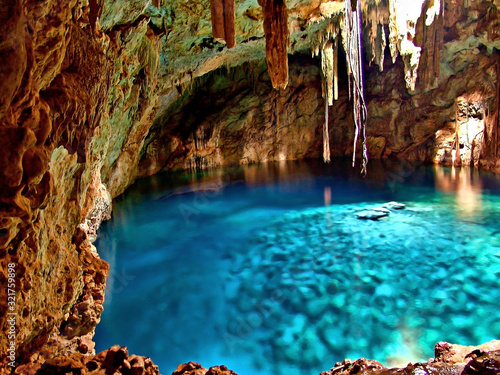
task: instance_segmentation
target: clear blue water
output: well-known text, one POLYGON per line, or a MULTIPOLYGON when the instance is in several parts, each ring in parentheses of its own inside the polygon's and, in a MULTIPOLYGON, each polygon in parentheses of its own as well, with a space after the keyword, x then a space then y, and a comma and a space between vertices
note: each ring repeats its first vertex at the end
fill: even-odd
POLYGON ((152 357, 163 374, 170 374, 181 362, 196 361, 207 367, 224 364, 241 375, 317 374, 345 358, 367 357, 392 365, 433 358, 433 345, 441 340, 468 345, 475 345, 500 337, 500 176, 474 170, 371 163, 368 177, 363 179, 342 161, 328 165, 315 161, 303 162, 286 162, 225 169, 194 175, 180 173, 163 174, 139 181, 114 203, 112 220, 103 225, 96 245, 100 254, 111 265, 104 312, 95 337, 97 350, 103 350, 114 344, 126 345, 131 353, 152 357), (403 202, 407 208, 390 211, 389 216, 376 221, 357 219, 356 212, 381 206, 390 201, 403 202))

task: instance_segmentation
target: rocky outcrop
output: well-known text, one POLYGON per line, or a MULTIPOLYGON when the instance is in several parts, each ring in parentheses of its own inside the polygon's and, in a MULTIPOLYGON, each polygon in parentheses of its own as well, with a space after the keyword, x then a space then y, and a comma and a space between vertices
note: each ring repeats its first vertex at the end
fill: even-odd
MULTIPOLYGON (((0 12, 0 78, 0 249, 2 286, 7 284, 7 264, 15 264, 15 365, 31 362, 41 366, 47 359, 77 352, 92 356, 91 336, 100 316, 108 267, 90 243, 101 220, 109 216, 110 200, 123 192, 138 175, 152 174, 163 168, 201 168, 234 162, 241 163, 320 156, 321 150, 321 129, 323 118, 319 61, 305 57, 328 32, 336 4, 322 0, 287 0, 291 56, 289 89, 273 92, 263 64, 265 53, 262 9, 255 0, 237 2, 235 10, 235 48, 231 48, 211 36, 210 1, 168 2, 137 0, 124 3, 112 1, 4 0, 0 12)), ((371 158, 395 156, 415 160, 486 165, 498 169, 499 73, 499 1, 445 1, 444 32, 438 27, 429 31, 417 23, 414 41, 433 45, 422 59, 433 67, 432 73, 419 73, 425 82, 409 92, 405 86, 405 62, 384 60, 382 75, 376 67, 366 69, 366 96, 369 114, 367 139, 371 158), (440 75, 436 76, 439 61, 440 75)), ((341 67, 339 99, 330 110, 332 157, 352 153, 353 126, 347 92, 346 67, 341 67)), ((382 35, 388 21, 384 10, 379 15, 384 20, 366 40, 379 41, 376 62, 383 61, 382 35)), ((0 374, 8 371, 6 349, 11 343, 4 334, 0 338, 0 374)), ((0 303, 0 327, 4 333, 8 327, 6 303, 0 303)), ((7 301, 8 289, 0 289, 0 301, 7 301)))
POLYGON ((129 355, 127 348, 116 345, 107 350, 103 351, 96 355, 84 355, 78 352, 63 356, 56 356, 46 361, 42 366, 30 364, 23 365, 17 368, 14 374, 31 375, 41 374, 48 375, 70 374, 91 375, 106 375, 110 374, 123 375, 159 375, 158 367, 153 364, 151 359, 134 355, 129 355))
POLYGON ((454 345, 444 342, 437 343, 435 347, 435 358, 431 358, 425 363, 410 363, 404 368, 394 368, 388 369, 378 362, 373 360, 368 360, 363 358, 353 361, 347 359, 341 362, 336 363, 332 369, 321 373, 321 375, 352 375, 356 374, 373 375, 409 375, 413 374, 444 375, 450 374, 473 375, 479 374, 490 375, 498 374, 500 371, 500 358, 499 341, 494 341, 477 347, 454 345))
POLYGON ((230 370, 224 365, 220 366, 214 366, 208 369, 205 368, 200 364, 196 362, 191 362, 184 364, 180 364, 172 374, 173 375, 238 375, 234 371, 230 370))

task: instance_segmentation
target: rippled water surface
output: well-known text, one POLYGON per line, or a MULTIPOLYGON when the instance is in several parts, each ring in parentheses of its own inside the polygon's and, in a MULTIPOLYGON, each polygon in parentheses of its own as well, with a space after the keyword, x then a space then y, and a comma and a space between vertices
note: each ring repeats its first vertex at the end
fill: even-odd
POLYGON ((388 166, 372 163, 365 179, 341 162, 325 165, 321 161, 273 163, 243 168, 228 168, 198 175, 164 174, 139 181, 114 203, 112 220, 103 225, 96 245, 100 254, 111 265, 104 312, 96 334, 97 350, 103 350, 114 344, 126 345, 131 353, 152 357, 163 374, 170 374, 180 362, 196 361, 207 367, 224 364, 241 375, 317 374, 345 358, 366 357, 391 365, 432 358, 434 343, 442 340, 469 345, 479 344, 500 337, 500 176, 469 169, 417 168, 407 164, 388 166), (388 216, 376 221, 357 219, 359 212, 378 208, 391 201, 405 203, 405 209, 389 209, 388 216))

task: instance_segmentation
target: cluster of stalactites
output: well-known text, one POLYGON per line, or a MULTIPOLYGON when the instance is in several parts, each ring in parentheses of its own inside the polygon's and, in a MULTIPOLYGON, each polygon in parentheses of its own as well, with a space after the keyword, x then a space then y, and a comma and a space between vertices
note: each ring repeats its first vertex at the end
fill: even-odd
POLYGON ((380 71, 383 71, 384 53, 387 43, 387 30, 390 53, 394 64, 400 54, 404 64, 406 86, 411 91, 415 90, 417 75, 421 75, 420 79, 426 87, 431 87, 435 78, 439 76, 441 51, 443 36, 443 24, 444 0, 364 0, 362 4, 362 11, 368 39, 367 52, 370 63, 375 62, 379 67, 380 71), (423 63, 425 70, 419 68, 423 63), (426 49, 422 50, 424 44, 426 49))
MULTIPOLYGON (((268 66, 268 70, 273 87, 277 89, 285 89, 288 84, 288 59, 287 50, 289 42, 288 17, 288 13, 285 0, 258 0, 259 5, 262 7, 264 18, 263 26, 266 40, 266 61, 268 66)), ((210 0, 211 6, 211 13, 212 31, 214 39, 224 40, 228 48, 234 48, 236 44, 235 31, 235 0, 210 0)))
POLYGON ((328 107, 333 105, 333 99, 338 100, 338 34, 340 30, 339 17, 335 20, 327 24, 326 31, 319 39, 319 44, 313 48, 313 56, 320 55, 321 59, 322 85, 322 93, 325 100, 325 120, 323 128, 323 158, 325 162, 329 162, 330 158, 328 112, 328 107))
POLYGON ((210 0, 211 8, 211 12, 212 34, 215 39, 224 40, 228 48, 234 48, 236 44, 235 31, 235 0, 210 0))
POLYGON ((263 24, 266 42, 266 60, 269 74, 272 84, 275 89, 285 89, 288 84, 288 54, 287 49, 289 42, 288 17, 288 13, 285 0, 258 0, 259 5, 263 8, 264 23, 263 24))
POLYGON ((389 9, 387 4, 388 0, 377 0, 373 1, 366 1, 362 3, 362 9, 363 21, 366 26, 367 35, 368 37, 367 50, 367 54, 369 58, 369 64, 375 63, 381 72, 383 71, 384 58, 384 54, 387 43, 387 38, 385 26, 389 23, 389 9))
POLYGON ((355 129, 353 160, 353 167, 355 164, 357 143, 360 136, 362 141, 362 163, 361 174, 366 174, 368 155, 366 141, 366 130, 367 110, 364 98, 364 93, 362 69, 361 28, 361 7, 358 0, 344 0, 344 16, 336 15, 327 25, 325 31, 318 36, 319 41, 313 48, 313 56, 321 55, 321 68, 323 81, 322 90, 325 101, 325 121, 323 129, 323 157, 326 162, 330 161, 330 156, 328 122, 328 107, 333 104, 333 99, 338 100, 338 44, 340 31, 342 35, 343 46, 346 53, 346 58, 349 77, 349 94, 353 101, 355 129))
POLYGON ((422 16, 426 17, 425 22, 426 27, 430 26, 439 19, 442 19, 443 8, 442 0, 414 0, 410 2, 399 0, 389 0, 389 44, 393 62, 395 62, 399 52, 403 60, 405 72, 405 79, 407 88, 414 92, 417 78, 417 72, 421 57, 422 52, 421 47, 415 44, 415 39, 418 19, 422 16), (422 12, 425 8, 425 14, 422 12))

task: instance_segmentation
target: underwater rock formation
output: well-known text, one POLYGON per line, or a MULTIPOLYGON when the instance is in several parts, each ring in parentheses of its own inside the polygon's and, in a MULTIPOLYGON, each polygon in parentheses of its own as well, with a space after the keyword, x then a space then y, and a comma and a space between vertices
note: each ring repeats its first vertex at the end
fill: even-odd
MULTIPOLYGON (((140 175, 153 173, 163 168, 201 168, 232 162, 251 162, 321 155, 324 104, 321 100, 319 64, 288 64, 287 48, 301 59, 319 45, 316 40, 330 31, 344 2, 316 0, 273 0, 240 2, 234 5, 234 49, 230 22, 224 25, 226 46, 213 38, 209 1, 66 1, 4 0, 0 12, 0 78, 0 250, 2 286, 6 284, 7 264, 15 264, 16 334, 16 365, 35 363, 39 366, 57 355, 93 355, 90 341, 101 311, 108 268, 91 243, 98 223, 109 214, 110 199, 119 195, 140 175), (215 102, 228 120, 224 123, 215 113, 191 115, 188 102, 204 91, 203 80, 216 71, 250 73, 248 66, 262 62, 266 54, 271 62, 269 73, 258 72, 259 92, 240 91, 242 103, 215 102), (290 80, 289 89, 273 93, 261 89, 264 85, 285 88, 290 80), (184 118, 190 128, 182 128, 184 118)), ((367 145, 372 158, 395 156, 412 160, 454 163, 459 152, 461 161, 500 170, 498 155, 499 90, 500 2, 448 0, 437 10, 438 0, 424 2, 425 18, 401 19, 415 29, 401 38, 399 12, 394 20, 385 9, 387 2, 377 2, 379 13, 369 0, 370 25, 363 31, 379 66, 365 69, 365 91, 369 117, 367 121, 367 145), (394 57, 397 49, 404 56, 392 65, 384 56, 386 35, 394 57)), ((352 155, 354 137, 346 87, 347 69, 340 67, 346 77, 339 77, 339 99, 330 110, 329 143, 335 146, 331 156, 352 155)), ((7 373, 7 337, 0 336, 0 373, 7 373)), ((0 302, 0 327, 7 332, 7 304, 0 302)), ((0 289, 0 301, 7 301, 7 289, 0 289)))

